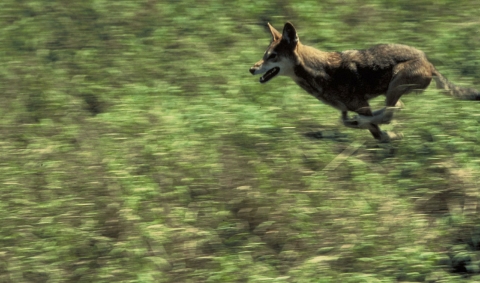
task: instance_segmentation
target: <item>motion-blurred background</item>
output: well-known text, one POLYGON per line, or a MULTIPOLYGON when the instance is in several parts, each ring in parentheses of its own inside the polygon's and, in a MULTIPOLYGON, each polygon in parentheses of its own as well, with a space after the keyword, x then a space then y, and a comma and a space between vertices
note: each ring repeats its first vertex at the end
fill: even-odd
MULTIPOLYGON (((458 85, 480 87, 480 3, 476 1, 451 0, 373 1, 336 0, 316 1, 166 1, 34 1, 1 0, 0 13, 0 282, 409 282, 480 282, 480 224, 478 213, 480 162, 480 103, 454 100, 431 87, 421 95, 411 94, 402 99, 406 106, 385 129, 403 132, 405 139, 389 144, 377 144, 367 131, 348 129, 341 125, 338 111, 315 100, 287 78, 276 78, 263 86, 247 70, 260 59, 270 40, 266 22, 281 30, 286 21, 294 22, 302 42, 325 51, 366 48, 376 43, 403 43, 423 50, 441 73, 458 85)), ((382 97, 373 103, 379 107, 382 97)))

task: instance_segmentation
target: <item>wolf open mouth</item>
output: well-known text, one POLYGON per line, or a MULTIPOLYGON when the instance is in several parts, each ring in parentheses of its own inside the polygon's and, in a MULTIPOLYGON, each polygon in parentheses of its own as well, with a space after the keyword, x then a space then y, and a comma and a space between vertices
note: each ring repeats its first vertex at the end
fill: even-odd
POLYGON ((279 73, 280 69, 279 67, 274 67, 266 72, 261 78, 260 76, 260 83, 265 83, 267 82, 279 73))

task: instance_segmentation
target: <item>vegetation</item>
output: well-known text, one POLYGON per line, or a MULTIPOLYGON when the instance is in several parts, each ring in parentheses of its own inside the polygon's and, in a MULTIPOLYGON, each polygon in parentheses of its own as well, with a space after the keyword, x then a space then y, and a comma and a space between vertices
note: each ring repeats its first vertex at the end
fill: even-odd
POLYGON ((421 95, 412 94, 402 99, 406 106, 386 129, 404 133, 404 140, 379 145, 368 132, 342 127, 337 111, 317 101, 285 77, 261 86, 247 71, 261 57, 270 39, 266 26, 267 20, 280 30, 286 20, 295 23, 302 42, 327 51, 364 48, 376 43, 404 43, 423 49, 441 72, 458 85, 480 86, 480 47, 478 5, 473 1, 388 1, 384 0, 268 1, 105 1, 21 1, 5 0, 0 2, 0 86, 2 102, 0 133, 0 282, 478 282, 480 278, 480 232, 478 178, 480 171, 480 104, 452 99, 431 87, 421 95))

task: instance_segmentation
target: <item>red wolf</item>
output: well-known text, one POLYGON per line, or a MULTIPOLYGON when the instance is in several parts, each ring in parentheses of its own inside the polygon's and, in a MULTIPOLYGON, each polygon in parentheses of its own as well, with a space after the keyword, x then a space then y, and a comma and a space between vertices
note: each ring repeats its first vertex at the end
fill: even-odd
POLYGON ((425 53, 407 45, 389 44, 377 45, 365 50, 349 50, 341 52, 324 52, 300 43, 297 33, 293 25, 287 21, 281 34, 274 27, 268 24, 273 39, 264 54, 263 59, 254 64, 249 71, 254 75, 263 74, 260 78, 260 83, 265 83, 278 75, 289 76, 302 88, 321 101, 341 111, 341 117, 344 125, 353 128, 367 128, 376 140, 387 142, 394 137, 379 129, 379 124, 388 124, 391 120, 397 103, 402 95, 415 91, 422 91, 428 87, 433 77, 436 82, 436 86, 457 98, 468 100, 480 100, 480 92, 476 90, 458 87, 446 80, 427 59, 425 53), (382 94, 386 94, 386 107, 376 111, 372 111, 369 105, 369 100, 382 94), (357 112, 357 116, 349 119, 347 111, 357 112))

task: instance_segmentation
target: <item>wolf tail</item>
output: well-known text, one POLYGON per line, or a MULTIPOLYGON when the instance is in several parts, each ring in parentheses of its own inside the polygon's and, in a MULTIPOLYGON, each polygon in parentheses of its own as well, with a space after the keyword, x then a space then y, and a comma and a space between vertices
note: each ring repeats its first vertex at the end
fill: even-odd
POLYGON ((480 93, 478 90, 471 88, 465 88, 456 86, 450 82, 432 66, 432 74, 436 82, 437 88, 445 91, 454 97, 459 99, 466 100, 480 100, 480 93))

